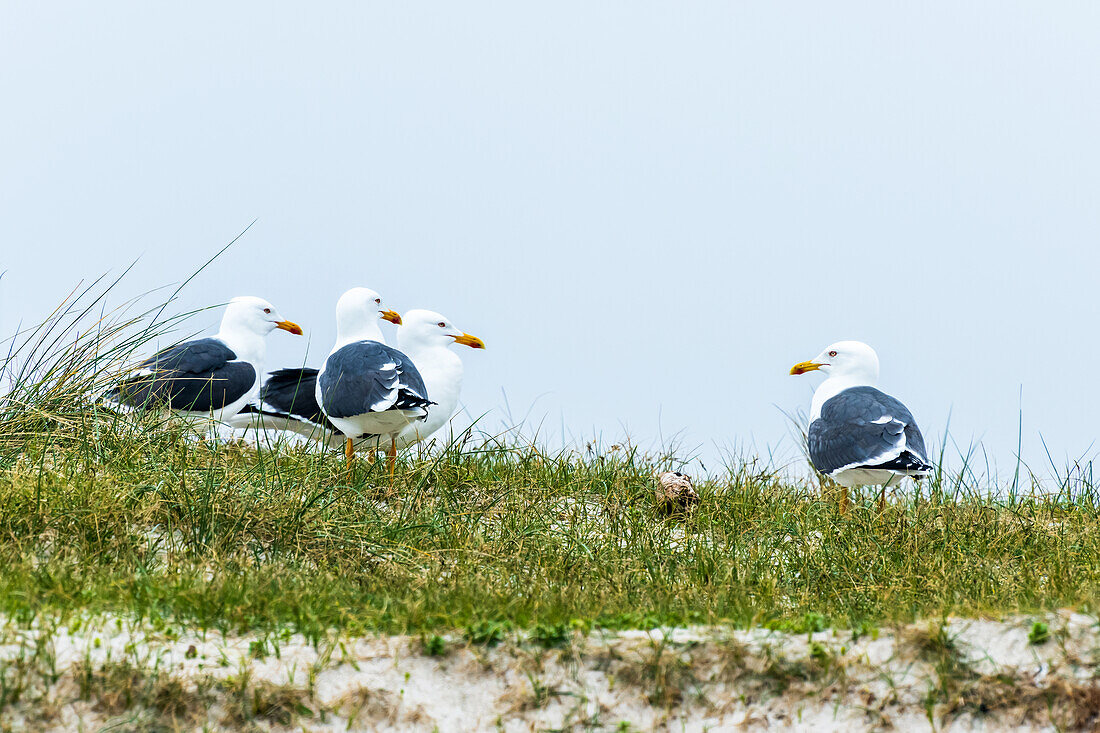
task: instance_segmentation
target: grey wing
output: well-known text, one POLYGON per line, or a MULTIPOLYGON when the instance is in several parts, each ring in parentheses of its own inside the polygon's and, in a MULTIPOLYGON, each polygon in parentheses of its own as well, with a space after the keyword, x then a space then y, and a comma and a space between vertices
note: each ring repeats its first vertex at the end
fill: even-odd
POLYGON ((825 402, 822 407, 821 416, 809 426, 808 444, 811 461, 818 471, 829 474, 848 468, 870 467, 903 471, 923 471, 931 468, 926 456, 923 438, 910 411, 899 401, 872 387, 856 387, 844 391, 825 402))
POLYGON ((259 401, 259 411, 268 412, 317 425, 335 431, 335 427, 328 421, 316 399, 316 384, 319 370, 311 368, 285 368, 270 373, 261 390, 259 401))
POLYGON ((323 409, 327 415, 339 418, 393 410, 422 410, 426 416, 426 407, 433 404, 429 399, 422 379, 414 364, 405 354, 386 345, 370 341, 362 341, 345 346, 329 356, 319 378, 323 409))
POLYGON ((173 409, 206 412, 219 409, 245 396, 255 384, 257 375, 251 364, 237 360, 234 352, 218 339, 199 339, 174 346, 159 352, 142 363, 119 385, 107 396, 132 407, 151 405, 165 406, 173 409))

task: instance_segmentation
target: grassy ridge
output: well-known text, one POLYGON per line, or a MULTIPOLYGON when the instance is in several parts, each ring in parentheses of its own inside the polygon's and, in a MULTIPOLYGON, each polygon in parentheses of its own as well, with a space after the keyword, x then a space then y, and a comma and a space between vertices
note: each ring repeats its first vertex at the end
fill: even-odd
POLYGON ((773 623, 796 629, 830 623, 847 626, 953 613, 1038 610, 1064 606, 1089 607, 1100 588, 1100 522, 1095 501, 1034 499, 1008 506, 972 494, 947 502, 926 494, 897 501, 880 517, 870 501, 841 517, 834 504, 769 475, 741 472, 698 486, 703 502, 691 516, 661 517, 655 509, 651 463, 634 455, 546 455, 533 448, 464 442, 429 458, 407 457, 391 485, 382 465, 360 464, 350 477, 337 455, 279 445, 260 450, 197 441, 179 426, 92 412, 79 423, 58 426, 0 457, 0 611, 28 619, 39 613, 101 610, 227 629, 291 627, 312 635, 330 627, 412 632, 438 628, 586 624, 646 626, 656 623, 773 623))
POLYGON ((102 304, 106 290, 85 289, 15 345, 0 370, 7 383, 0 412, 0 611, 28 621, 44 613, 64 615, 96 610, 214 629, 294 629, 313 635, 330 628, 413 632, 455 627, 490 636, 502 627, 631 626, 691 623, 773 624, 801 630, 831 623, 850 627, 952 613, 1035 611, 1069 605, 1089 610, 1100 588, 1100 493, 1086 480, 1057 496, 995 501, 984 488, 941 474, 879 515, 868 501, 844 516, 811 485, 792 485, 753 464, 734 466, 725 477, 696 486, 703 501, 691 515, 665 517, 654 508, 653 469, 664 460, 621 450, 556 453, 470 434, 432 455, 403 457, 392 484, 380 465, 359 464, 351 474, 335 454, 276 444, 257 449, 198 441, 183 426, 148 415, 118 415, 92 407, 83 396, 102 388, 119 366, 177 320, 159 320, 163 306, 130 318, 125 310, 103 317, 102 304))

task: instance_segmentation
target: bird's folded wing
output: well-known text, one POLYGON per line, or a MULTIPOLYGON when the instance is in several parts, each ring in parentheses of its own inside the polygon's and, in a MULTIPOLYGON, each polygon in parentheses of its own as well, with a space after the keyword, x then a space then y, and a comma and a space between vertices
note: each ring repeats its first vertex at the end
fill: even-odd
POLYGON ((158 353, 143 362, 126 377, 110 396, 127 405, 138 406, 154 403, 175 409, 203 412, 218 409, 244 396, 255 385, 256 373, 251 364, 237 360, 236 354, 218 339, 201 339, 176 345, 158 353))
POLYGON ((912 468, 909 463, 927 464, 923 439, 911 413, 901 402, 871 387, 855 387, 843 391, 824 403, 820 417, 809 426, 808 444, 811 460, 817 470, 827 474, 855 467, 873 467, 889 468, 905 454, 912 454, 912 458, 906 457, 898 468, 912 468))
POLYGON ((431 404, 421 376, 410 359, 400 351, 374 341, 363 341, 347 345, 330 355, 319 378, 324 410, 329 416, 341 418, 391 410, 421 410, 431 404))

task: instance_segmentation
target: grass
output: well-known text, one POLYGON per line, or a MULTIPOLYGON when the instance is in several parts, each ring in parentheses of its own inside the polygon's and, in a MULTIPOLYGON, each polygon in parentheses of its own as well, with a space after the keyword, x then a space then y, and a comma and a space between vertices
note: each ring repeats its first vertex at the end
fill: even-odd
POLYGON ((794 483, 748 462, 696 486, 701 502, 691 512, 665 517, 655 499, 653 471, 672 461, 623 449, 549 452, 536 445, 468 432, 436 453, 404 456, 391 483, 382 464, 359 464, 350 477, 337 454, 277 443, 251 447, 197 439, 186 427, 153 415, 118 415, 78 398, 107 383, 121 364, 174 322, 156 320, 164 309, 103 317, 103 293, 91 288, 75 295, 44 325, 24 336, 0 371, 9 380, 0 415, 0 612, 27 624, 46 615, 65 619, 102 611, 166 627, 178 624, 213 630, 294 630, 316 638, 331 629, 432 635, 456 630, 491 645, 507 629, 527 629, 547 647, 563 642, 570 630, 692 624, 766 625, 800 632, 837 626, 864 631, 883 623, 958 614, 1037 612, 1067 606, 1090 610, 1100 590, 1100 490, 1087 483, 1053 496, 1014 494, 1010 503, 948 471, 878 514, 870 497, 843 515, 811 483, 794 483))
POLYGON ((841 517, 834 506, 766 474, 735 474, 699 486, 702 503, 689 517, 662 519, 654 506, 651 463, 632 454, 588 458, 486 442, 456 444, 435 457, 402 460, 392 487, 381 464, 359 466, 350 482, 337 456, 285 445, 259 450, 193 440, 177 425, 89 412, 59 422, 0 455, 0 612, 19 617, 101 611, 216 629, 293 629, 316 635, 331 627, 413 633, 464 628, 490 638, 498 628, 558 629, 579 622, 611 627, 696 623, 764 624, 798 630, 983 612, 1033 612, 1064 606, 1088 607, 1100 589, 1100 524, 1095 504, 1034 499, 1010 509, 979 497, 944 503, 916 496, 891 505, 881 517, 868 503, 841 517))
POLYGON ((1051 636, 1048 624, 1036 620, 1032 625, 1028 634, 1028 642, 1033 645, 1041 645, 1049 641, 1051 636))

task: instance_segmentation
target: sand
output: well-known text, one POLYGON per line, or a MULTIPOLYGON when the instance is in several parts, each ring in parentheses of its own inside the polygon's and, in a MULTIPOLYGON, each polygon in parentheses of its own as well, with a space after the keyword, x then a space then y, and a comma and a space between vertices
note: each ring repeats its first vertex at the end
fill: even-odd
POLYGON ((1100 692, 1095 675, 1100 636, 1096 618, 1066 611, 1038 618, 959 619, 884 628, 855 638, 847 629, 806 634, 705 627, 572 634, 550 649, 521 634, 511 634, 492 647, 448 635, 429 655, 424 638, 400 636, 332 637, 313 643, 299 636, 231 636, 151 629, 104 616, 62 626, 38 623, 27 629, 8 619, 0 627, 1 728, 13 730, 242 730, 291 731, 403 730, 444 731, 626 730, 851 731, 896 729, 906 731, 1094 730, 1100 720, 1100 692), (1051 638, 1037 645, 1027 638, 1036 619, 1048 624, 1051 638))

